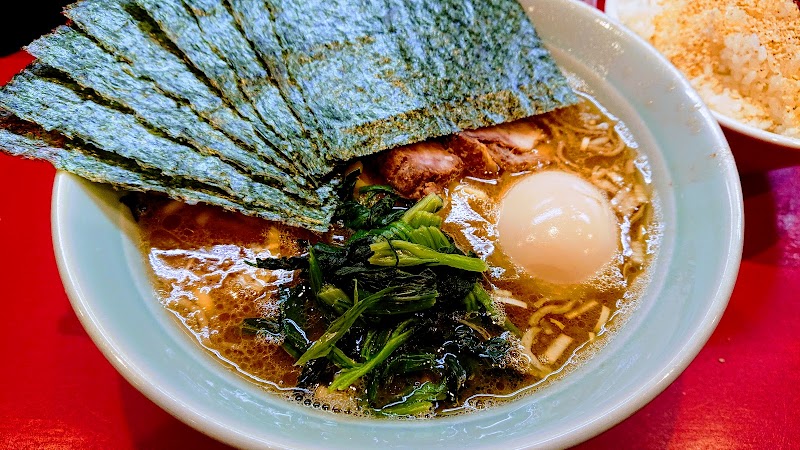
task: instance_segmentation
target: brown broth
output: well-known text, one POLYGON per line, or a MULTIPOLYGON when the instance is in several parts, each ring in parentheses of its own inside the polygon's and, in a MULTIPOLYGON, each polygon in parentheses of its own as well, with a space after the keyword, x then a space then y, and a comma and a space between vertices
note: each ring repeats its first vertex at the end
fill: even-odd
MULTIPOLYGON (((485 180, 470 177, 448 187, 443 227, 463 250, 471 249, 489 263, 488 281, 509 319, 523 332, 524 351, 520 351, 520 365, 527 357, 539 361, 534 372, 501 376, 494 369, 477 374, 462 393, 458 403, 438 413, 459 412, 482 408, 503 399, 514 398, 530 391, 568 366, 570 361, 584 356, 581 350, 601 337, 619 310, 633 303, 639 294, 636 281, 645 270, 657 246, 659 230, 646 161, 619 136, 619 125, 587 97, 580 105, 530 119, 544 131, 547 137, 536 146, 540 153, 553 155, 554 162, 542 168, 575 172, 607 192, 622 226, 619 255, 599 277, 579 285, 554 285, 532 278, 514 265, 498 247, 495 227, 499 201, 506 189, 523 173, 503 174, 499 179, 485 180), (548 347, 559 341, 564 344, 552 361, 547 358, 548 347), (528 323, 538 312, 560 308, 565 311, 548 313, 534 323, 528 323), (645 199, 644 203, 631 206, 631 198, 645 199), (596 151, 588 147, 600 142, 596 151)), ((260 270, 245 263, 259 257, 289 256, 298 253, 297 239, 342 239, 334 233, 322 236, 201 205, 192 206, 157 198, 147 198, 147 211, 139 221, 143 243, 160 299, 204 348, 242 375, 272 391, 282 392, 288 397, 325 410, 357 412, 356 402, 344 393, 330 393, 323 387, 307 396, 294 390, 300 371, 277 343, 242 335, 240 324, 247 317, 268 316, 277 309, 277 289, 294 281, 294 272, 260 270)), ((311 325, 311 337, 322 332, 322 324, 311 325)))

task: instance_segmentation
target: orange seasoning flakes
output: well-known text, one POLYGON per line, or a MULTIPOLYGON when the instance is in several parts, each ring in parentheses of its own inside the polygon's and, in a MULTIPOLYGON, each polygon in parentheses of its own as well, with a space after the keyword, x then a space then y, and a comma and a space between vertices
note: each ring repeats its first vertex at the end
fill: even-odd
POLYGON ((793 0, 640 0, 633 2, 639 6, 626 12, 620 11, 621 19, 648 40, 686 75, 712 109, 756 127, 792 137, 800 138, 800 26, 800 10, 793 0))

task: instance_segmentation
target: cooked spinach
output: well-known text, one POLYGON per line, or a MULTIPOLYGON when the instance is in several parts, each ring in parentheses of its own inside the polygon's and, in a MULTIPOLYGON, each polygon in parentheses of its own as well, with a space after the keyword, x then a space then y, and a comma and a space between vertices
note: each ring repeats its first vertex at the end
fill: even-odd
POLYGON ((245 318, 241 327, 243 333, 281 341, 283 349, 295 359, 300 357, 311 344, 306 335, 304 328, 306 324, 305 315, 305 299, 307 295, 307 287, 301 284, 292 288, 282 288, 279 294, 279 308, 277 317, 263 318, 245 318))
POLYGON ((410 207, 404 206, 391 190, 383 186, 368 186, 355 191, 355 175, 345 178, 340 194, 349 197, 342 201, 336 215, 342 225, 354 232, 343 245, 300 243, 306 250, 303 255, 288 258, 256 260, 256 266, 267 269, 300 270, 298 285, 281 293, 279 317, 245 319, 242 331, 282 341, 283 348, 303 367, 297 387, 311 389, 320 384, 331 390, 356 390, 361 407, 381 415, 414 415, 430 413, 444 402, 455 403, 471 375, 480 370, 504 370, 516 343, 517 330, 499 311, 482 285, 482 273, 489 268, 483 260, 458 249, 451 238, 441 230, 442 217, 436 213, 443 207, 442 198, 431 194, 410 207), (325 329, 313 332, 320 337, 310 341, 303 316, 310 306, 321 313, 325 329))
POLYGON ((352 197, 361 170, 354 170, 345 176, 343 183, 338 191, 341 201, 333 217, 333 221, 340 220, 345 227, 354 230, 367 230, 384 227, 400 218, 406 210, 396 207, 400 199, 390 186, 374 185, 365 186, 359 189, 357 197, 352 197))

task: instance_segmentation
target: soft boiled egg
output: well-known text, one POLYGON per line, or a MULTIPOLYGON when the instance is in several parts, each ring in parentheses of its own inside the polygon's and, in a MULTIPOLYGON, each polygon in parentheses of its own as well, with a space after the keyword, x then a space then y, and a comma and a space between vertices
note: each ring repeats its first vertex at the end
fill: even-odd
POLYGON ((607 198, 598 188, 576 175, 561 171, 545 171, 528 175, 510 187, 501 200, 497 226, 499 244, 512 261, 533 276, 554 283, 582 283, 599 273, 613 258, 618 249, 618 222, 607 198))

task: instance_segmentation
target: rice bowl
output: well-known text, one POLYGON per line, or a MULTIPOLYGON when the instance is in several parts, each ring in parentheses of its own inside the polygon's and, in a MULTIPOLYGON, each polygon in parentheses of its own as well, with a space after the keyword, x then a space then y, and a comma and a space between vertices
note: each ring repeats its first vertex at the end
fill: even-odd
MULTIPOLYGON (((685 75, 716 115, 722 125, 738 134, 781 147, 800 149, 800 113, 797 107, 800 96, 800 59, 797 41, 800 19, 800 10, 792 0, 773 2, 755 11, 754 2, 714 2, 673 2, 667 7, 659 0, 609 0, 605 8, 608 15, 621 21, 667 56, 685 75)), ((749 167, 752 158, 740 158, 740 166, 749 167)), ((753 143, 744 141, 743 146, 753 143)))

